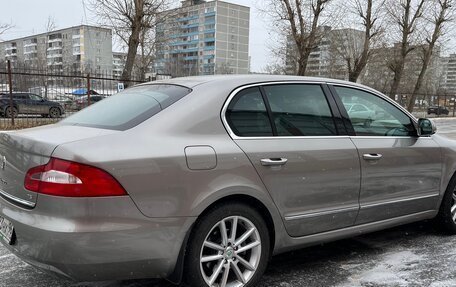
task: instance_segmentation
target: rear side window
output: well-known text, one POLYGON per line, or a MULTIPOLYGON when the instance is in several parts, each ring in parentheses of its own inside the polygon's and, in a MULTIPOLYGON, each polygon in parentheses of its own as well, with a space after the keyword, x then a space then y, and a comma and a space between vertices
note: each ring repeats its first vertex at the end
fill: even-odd
POLYGON ((326 97, 320 85, 300 84, 281 85, 264 86, 264 88, 271 110, 278 136, 328 136, 337 135, 337 131, 335 125, 326 97))
POLYGON ((131 128, 148 119, 162 110, 168 107, 191 92, 191 89, 185 87, 173 85, 144 85, 127 89, 124 91, 96 103, 67 118, 59 123, 66 125, 74 125, 119 130, 125 130, 131 128))
POLYGON ((260 91, 258 87, 249 88, 242 91, 233 98, 228 107, 226 116, 227 120, 233 131, 237 136, 250 137, 269 136, 273 135, 271 124, 268 115, 267 110, 260 91))

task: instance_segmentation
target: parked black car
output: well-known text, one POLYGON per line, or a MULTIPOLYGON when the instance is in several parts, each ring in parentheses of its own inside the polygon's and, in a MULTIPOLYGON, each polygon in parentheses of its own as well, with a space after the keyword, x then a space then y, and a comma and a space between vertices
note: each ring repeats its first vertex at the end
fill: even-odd
POLYGON ((446 108, 442 106, 429 106, 427 110, 427 113, 428 115, 433 114, 439 115, 444 114, 442 115, 447 115, 449 114, 449 110, 446 108))
POLYGON ((43 98, 35 94, 30 93, 26 92, 13 92, 13 107, 10 106, 10 95, 7 93, 0 93, 0 115, 4 117, 17 117, 18 114, 36 114, 45 117, 57 118, 64 114, 65 112, 62 106, 57 102, 50 101, 43 98))

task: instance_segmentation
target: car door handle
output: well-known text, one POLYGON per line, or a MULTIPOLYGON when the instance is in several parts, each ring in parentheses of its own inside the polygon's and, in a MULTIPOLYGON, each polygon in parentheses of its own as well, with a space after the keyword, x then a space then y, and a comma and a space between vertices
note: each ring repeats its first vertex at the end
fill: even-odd
POLYGON ((368 160, 378 160, 382 158, 382 154, 364 154, 363 157, 363 159, 368 160))
POLYGON ((284 165, 286 164, 288 160, 285 158, 269 158, 267 159, 261 159, 261 165, 266 166, 279 166, 284 165))

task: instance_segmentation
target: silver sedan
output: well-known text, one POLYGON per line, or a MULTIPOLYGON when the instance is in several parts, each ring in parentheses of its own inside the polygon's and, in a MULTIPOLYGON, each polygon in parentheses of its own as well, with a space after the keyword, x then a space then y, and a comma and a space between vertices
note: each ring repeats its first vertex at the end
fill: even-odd
POLYGON ((252 286, 261 278, 270 256, 298 248, 434 217, 446 232, 456 233, 456 150, 456 142, 435 134, 435 125, 427 119, 417 119, 387 97, 367 87, 337 80, 279 76, 246 76, 242 75, 184 78, 150 83, 133 87, 89 107, 54 125, 0 134, 0 241, 12 252, 27 262, 42 269, 81 281, 162 277, 176 283, 184 280, 192 286, 252 286), (359 124, 361 115, 351 118, 349 105, 361 105, 374 112, 368 124, 359 124))

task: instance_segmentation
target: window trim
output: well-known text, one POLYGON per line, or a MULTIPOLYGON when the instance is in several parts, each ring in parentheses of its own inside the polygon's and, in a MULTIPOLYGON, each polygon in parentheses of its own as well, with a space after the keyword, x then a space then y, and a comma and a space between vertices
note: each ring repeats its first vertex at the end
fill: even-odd
POLYGON ((346 138, 350 137, 344 130, 341 130, 338 124, 338 120, 341 116, 337 108, 337 104, 333 103, 334 99, 328 89, 326 82, 312 81, 275 81, 273 82, 264 82, 251 84, 239 87, 230 93, 221 110, 221 119, 224 126, 230 137, 234 140, 256 140, 263 139, 261 140, 282 139, 317 139, 346 138), (337 135, 323 136, 277 136, 276 128, 274 124, 272 123, 273 136, 261 136, 257 137, 251 136, 248 137, 236 135, 231 128, 226 117, 228 107, 233 99, 237 94, 246 89, 255 87, 259 87, 264 102, 271 121, 271 110, 263 86, 272 86, 274 85, 319 85, 321 88, 326 100, 332 116, 337 135))
POLYGON ((351 137, 362 138, 385 138, 389 139, 394 138, 416 138, 420 137, 418 133, 418 120, 410 112, 400 105, 397 102, 377 91, 363 88, 352 85, 339 83, 329 83, 329 87, 335 99, 341 113, 345 120, 347 128, 351 137), (341 99, 335 88, 335 87, 339 87, 348 88, 356 90, 370 94, 379 98, 386 101, 392 105, 397 108, 407 116, 411 121, 415 129, 415 135, 411 136, 383 136, 375 135, 369 136, 363 135, 361 136, 357 135, 352 124, 347 111, 343 104, 341 99))

